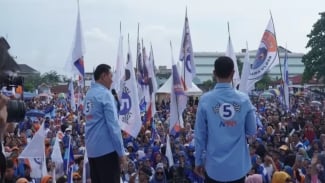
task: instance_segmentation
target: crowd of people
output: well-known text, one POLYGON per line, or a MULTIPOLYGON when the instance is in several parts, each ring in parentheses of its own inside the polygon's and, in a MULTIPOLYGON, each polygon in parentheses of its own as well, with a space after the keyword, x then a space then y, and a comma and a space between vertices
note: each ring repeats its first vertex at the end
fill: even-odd
MULTIPOLYGON (((319 104, 311 104, 315 97, 314 93, 307 96, 297 96, 291 95, 291 108, 289 112, 283 108, 282 101, 276 96, 267 98, 251 96, 251 100, 256 109, 256 122, 258 127, 256 135, 247 139, 252 166, 246 177, 246 183, 258 182, 273 183, 290 182, 311 183, 325 182, 325 135, 324 104, 321 99, 319 104)), ((45 102, 38 97, 26 102, 28 109, 36 109, 47 112, 46 116, 36 117, 27 117, 23 122, 9 124, 4 135, 3 144, 7 162, 5 177, 5 183, 15 183, 36 182, 47 183, 56 181, 58 183, 69 182, 69 176, 64 172, 53 174, 56 166, 50 158, 56 138, 60 142, 62 158, 72 144, 73 163, 68 165, 73 166, 72 180, 76 183, 81 181, 84 173, 90 183, 89 169, 84 170, 85 141, 84 136, 85 119, 81 105, 75 113, 70 109, 68 99, 60 99, 55 94, 51 99, 45 102), (45 151, 47 174, 40 177, 31 177, 33 170, 28 160, 17 158, 39 129, 43 122, 46 130, 45 151)), ((203 178, 194 173, 195 161, 195 154, 194 129, 198 100, 190 100, 183 114, 184 122, 184 127, 178 131, 168 132, 169 126, 169 99, 165 98, 157 104, 157 112, 151 124, 144 123, 137 139, 122 131, 123 143, 128 159, 127 168, 121 172, 121 181, 126 182, 153 182, 204 182, 203 178), (167 160, 166 151, 167 133, 170 139, 173 162, 167 160)))

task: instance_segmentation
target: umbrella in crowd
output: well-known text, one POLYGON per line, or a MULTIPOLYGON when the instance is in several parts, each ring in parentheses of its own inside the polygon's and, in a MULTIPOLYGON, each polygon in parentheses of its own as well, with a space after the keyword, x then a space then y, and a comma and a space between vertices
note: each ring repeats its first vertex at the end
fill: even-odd
POLYGON ((267 98, 271 98, 275 96, 274 94, 268 91, 263 92, 260 96, 260 97, 267 98))
POLYGON ((272 93, 274 96, 279 96, 280 95, 280 91, 277 89, 270 89, 268 92, 272 93))
POLYGON ((33 109, 26 112, 26 114, 27 117, 44 117, 45 115, 46 114, 42 111, 35 109, 33 109))

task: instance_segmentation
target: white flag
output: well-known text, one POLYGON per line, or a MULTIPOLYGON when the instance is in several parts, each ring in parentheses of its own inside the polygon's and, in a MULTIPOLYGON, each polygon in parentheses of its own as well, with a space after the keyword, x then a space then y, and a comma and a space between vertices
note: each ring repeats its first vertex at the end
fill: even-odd
POLYGON ((54 170, 53 176, 57 177, 61 177, 60 176, 64 175, 64 171, 63 160, 58 136, 57 136, 55 140, 54 147, 53 145, 53 150, 51 156, 52 162, 56 163, 55 164, 55 172, 54 170))
POLYGON ((183 65, 182 70, 181 77, 183 81, 184 89, 185 90, 192 87, 192 81, 196 74, 196 70, 194 60, 193 49, 191 39, 189 24, 187 14, 187 12, 186 11, 185 20, 183 31, 183 34, 181 43, 182 45, 181 46, 179 60, 182 61, 183 65))
POLYGON ((67 61, 66 67, 69 73, 70 72, 71 72, 83 78, 85 73, 84 62, 83 57, 85 53, 85 50, 83 36, 81 25, 80 14, 79 7, 79 3, 78 5, 78 10, 76 27, 75 38, 73 44, 72 52, 67 61))
POLYGON ((116 68, 114 72, 113 79, 113 87, 116 90, 117 94, 120 94, 120 90, 121 82, 124 72, 124 68, 123 53, 123 38, 121 34, 119 38, 118 51, 116 63, 116 68))
MULTIPOLYGON (((72 110, 75 111, 76 111, 76 107, 75 98, 74 91, 73 80, 70 80, 70 82, 68 88, 69 95, 70 101, 70 105, 72 110)), ((79 102, 79 98, 78 96, 78 100, 79 102)))
POLYGON ((31 167, 31 177, 36 178, 40 178, 43 176, 47 175, 46 169, 45 156, 45 143, 44 143, 46 135, 44 127, 44 123, 43 122, 39 129, 23 151, 19 156, 19 159, 28 159, 30 163, 31 167))
MULTIPOLYGON (((183 85, 182 85, 179 73, 173 57, 173 53, 170 54, 172 55, 172 81, 170 103, 170 122, 169 131, 171 132, 173 129, 177 131, 179 127, 183 128, 184 127, 183 120, 183 111, 185 110, 187 102, 187 97, 184 90, 183 85)), ((172 44, 171 46, 171 52, 172 52, 172 44)))
POLYGON ((271 17, 264 33, 257 52, 255 60, 250 70, 250 74, 248 79, 249 83, 249 85, 248 83, 249 88, 253 87, 255 83, 261 79, 265 73, 272 69, 275 65, 279 64, 279 59, 277 41, 276 39, 274 26, 273 22, 272 17, 271 17))
POLYGON ((239 88, 239 91, 246 93, 250 92, 249 91, 247 86, 248 82, 247 83, 248 79, 250 70, 250 67, 251 63, 250 65, 249 55, 248 44, 246 44, 246 49, 244 62, 242 70, 241 80, 239 88))
POLYGON ((169 167, 172 167, 174 164, 173 156, 170 143, 170 138, 168 134, 167 133, 166 142, 166 154, 165 154, 167 158, 169 163, 169 167))
POLYGON ((121 105, 119 113, 119 123, 121 127, 122 131, 123 130, 135 138, 136 138, 138 134, 140 131, 142 124, 140 113, 139 100, 138 95, 137 84, 135 76, 134 68, 133 67, 130 45, 128 45, 128 49, 127 60, 125 71, 124 78, 122 82, 122 94, 120 100, 121 105))
POLYGON ((236 88, 240 82, 240 77, 238 67, 237 60, 234 50, 231 39, 230 34, 229 36, 227 48, 225 55, 228 57, 230 57, 233 61, 234 65, 234 69, 235 73, 234 74, 232 83, 234 88, 236 88))

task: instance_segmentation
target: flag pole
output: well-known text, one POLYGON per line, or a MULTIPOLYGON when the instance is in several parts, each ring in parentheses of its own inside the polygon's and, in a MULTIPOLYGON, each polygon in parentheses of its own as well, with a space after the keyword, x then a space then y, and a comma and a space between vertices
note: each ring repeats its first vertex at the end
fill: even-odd
POLYGON ((186 42, 186 22, 188 21, 187 14, 187 5, 186 7, 185 17, 184 28, 185 32, 183 33, 185 33, 184 38, 183 47, 184 48, 183 51, 183 69, 182 67, 183 71, 183 79, 184 77, 183 85, 184 89, 186 88, 187 90, 186 83, 186 73, 185 68, 186 70, 185 66, 186 68, 186 54, 185 56, 186 52, 185 46, 186 42))

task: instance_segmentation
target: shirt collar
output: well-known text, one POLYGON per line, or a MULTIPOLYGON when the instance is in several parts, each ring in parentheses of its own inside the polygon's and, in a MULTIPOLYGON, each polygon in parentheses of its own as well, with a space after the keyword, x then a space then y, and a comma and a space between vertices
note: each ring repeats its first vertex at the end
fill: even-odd
POLYGON ((100 83, 96 82, 94 82, 93 85, 95 87, 99 87, 104 88, 109 90, 111 90, 105 87, 105 86, 100 83))
POLYGON ((215 85, 215 89, 222 88, 232 88, 232 87, 231 83, 218 83, 215 85))

